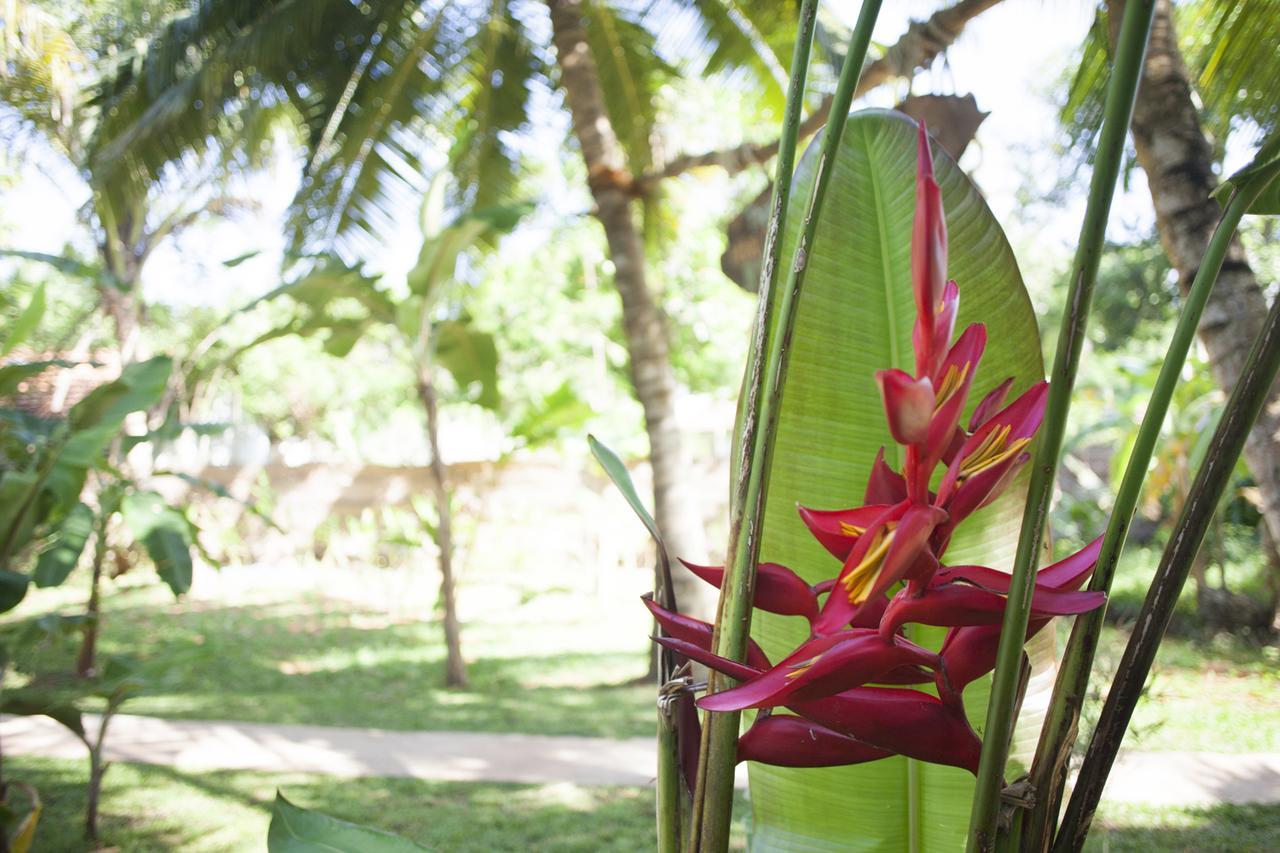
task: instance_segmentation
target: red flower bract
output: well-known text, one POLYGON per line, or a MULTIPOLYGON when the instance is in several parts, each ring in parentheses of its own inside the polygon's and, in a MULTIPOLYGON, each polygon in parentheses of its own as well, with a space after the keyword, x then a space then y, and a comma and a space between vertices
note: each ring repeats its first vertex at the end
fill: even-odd
MULTIPOLYGON (((1043 418, 1048 385, 1037 382, 1005 406, 1013 381, 1006 379, 977 404, 966 425, 961 421, 988 338, 985 325, 972 324, 952 343, 961 288, 947 278, 947 237, 940 189, 934 178, 927 134, 921 125, 911 272, 917 313, 914 326, 915 374, 889 367, 876 375, 899 466, 891 466, 882 447, 872 467, 862 507, 826 510, 798 507, 802 522, 840 565, 833 579, 811 586, 792 570, 775 563, 762 563, 757 570, 754 605, 769 612, 806 618, 811 635, 776 666, 751 642, 744 664, 711 653, 712 626, 646 602, 666 634, 655 639, 664 646, 741 682, 735 687, 702 697, 697 706, 711 713, 766 708, 739 742, 739 759, 796 767, 856 764, 896 754, 976 771, 981 745, 965 715, 960 691, 993 668, 1009 587, 1009 574, 983 566, 944 566, 945 551, 958 524, 1000 495, 1029 457, 1027 450, 1043 418), (906 640, 901 629, 908 622, 952 628, 938 653, 906 640), (931 681, 938 695, 897 686, 931 681), (935 494, 928 489, 939 466, 945 466, 935 494), (786 708, 791 714, 771 714, 772 708, 786 708)), ((1103 604, 1103 594, 1079 591, 1096 564, 1100 540, 1037 574, 1027 637, 1042 629, 1055 616, 1086 612, 1103 604)), ((717 587, 723 582, 723 569, 685 564, 697 575, 717 587)))

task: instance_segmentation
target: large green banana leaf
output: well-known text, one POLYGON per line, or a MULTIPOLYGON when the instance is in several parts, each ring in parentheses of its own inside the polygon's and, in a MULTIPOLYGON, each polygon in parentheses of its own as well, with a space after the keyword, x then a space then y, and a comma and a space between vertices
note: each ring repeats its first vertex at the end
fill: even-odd
MULTIPOLYGON (((885 111, 865 111, 849 116, 811 253, 782 403, 762 540, 761 559, 789 565, 812 583, 834 575, 840 566, 808 533, 794 511, 797 502, 820 509, 859 506, 875 452, 885 445, 890 463, 902 461, 887 429, 874 373, 886 367, 914 370, 911 334, 915 312, 909 271, 916 167, 916 124, 902 115, 885 111)), ((894 758, 856 767, 794 770, 752 764, 749 772, 752 809, 752 850, 945 851, 963 849, 973 783, 967 771, 894 758)), ((960 284, 959 330, 973 321, 986 322, 990 340, 971 392, 970 407, 1006 377, 1015 376, 1015 394, 1044 376, 1036 321, 1009 244, 979 192, 946 154, 935 148, 935 172, 943 194, 950 241, 949 275, 960 284)), ((967 521, 946 555, 950 563, 978 563, 1009 570, 1016 544, 1025 485, 1015 485, 1006 496, 967 521)), ((775 661, 806 637, 804 621, 756 611, 753 634, 775 661)), ((793 193, 784 258, 790 260, 817 167, 816 143, 800 161, 793 193)), ((966 702, 978 731, 986 703, 986 686, 979 682, 966 690, 966 702)), ((937 644, 942 631, 918 628, 920 641, 937 644)))

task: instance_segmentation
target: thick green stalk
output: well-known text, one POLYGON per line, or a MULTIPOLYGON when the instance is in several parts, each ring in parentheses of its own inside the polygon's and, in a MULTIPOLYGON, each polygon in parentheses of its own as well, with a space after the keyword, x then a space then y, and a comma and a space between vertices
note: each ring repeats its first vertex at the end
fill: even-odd
POLYGON ((1084 760, 1053 848, 1056 853, 1081 850, 1104 786, 1191 567, 1253 425, 1280 367, 1280 298, 1274 303, 1225 409, 1159 565, 1112 684, 1084 760))
POLYGON ((658 764, 656 802, 657 818, 657 853, 678 853, 681 849, 681 803, 683 788, 680 770, 677 730, 659 698, 658 738, 658 764))
MULTIPOLYGON (((881 0, 864 0, 833 97, 830 120, 824 134, 815 181, 786 285, 779 290, 777 270, 785 228, 805 80, 817 9, 815 0, 805 0, 802 7, 792 65, 770 221, 761 273, 760 297, 742 427, 741 454, 731 509, 732 515, 725 576, 718 610, 714 648, 717 654, 737 660, 743 659, 749 635, 756 566, 779 409, 795 315, 820 212, 831 174, 826 167, 834 158, 863 65, 881 0)), ((733 797, 733 782, 740 714, 736 712, 709 715, 703 732, 689 849, 712 853, 727 849, 733 797)), ((709 693, 728 685, 719 675, 711 675, 709 693)))
POLYGON ((1071 274, 1066 311, 1063 315, 1043 425, 1040 429, 1000 641, 988 709, 967 849, 972 853, 991 850, 996 838, 997 814, 1013 724, 1013 714, 1032 591, 1076 373, 1084 341, 1088 315, 1105 236, 1105 230, 1119 172, 1156 0, 1131 0, 1126 5, 1118 40, 1116 57, 1106 97, 1104 115, 1085 216, 1071 274))
MULTIPOLYGON (((775 172, 770 221, 765 241, 758 291, 759 295, 748 381, 744 386, 742 458, 738 465, 731 504, 731 531, 713 641, 716 652, 738 661, 744 658, 750 627, 750 603, 754 597, 756 543, 763 514, 760 510, 760 483, 753 456, 762 393, 766 386, 766 359, 769 352, 769 332, 777 300, 777 274, 791 190, 809 60, 818 10, 818 0, 804 0, 800 9, 775 172), (752 534, 748 548, 738 546, 745 533, 752 534)), ((722 715, 708 714, 703 726, 687 844, 688 851, 726 849, 732 813, 732 797, 739 713, 722 715)), ((717 673, 708 673, 710 690, 720 687, 717 673)))
MULTIPOLYGON (((1117 494, 1089 588, 1096 591, 1109 592, 1160 431, 1205 306, 1242 217, 1267 185, 1257 180, 1231 198, 1208 245, 1183 306, 1143 418, 1117 494)), ((1032 769, 1032 782, 1037 794, 1037 804, 1023 830, 1026 843, 1034 849, 1042 849, 1051 838, 1066 779, 1068 764, 1105 615, 1105 606, 1077 617, 1060 669, 1032 769)))

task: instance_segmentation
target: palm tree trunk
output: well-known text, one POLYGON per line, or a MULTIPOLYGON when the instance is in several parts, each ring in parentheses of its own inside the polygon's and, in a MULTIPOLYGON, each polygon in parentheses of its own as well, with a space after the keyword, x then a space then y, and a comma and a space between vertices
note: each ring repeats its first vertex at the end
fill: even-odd
POLYGON ((446 469, 440 454, 438 431, 438 404, 436 391, 428 368, 420 371, 418 381, 418 393, 426 414, 428 443, 430 451, 433 487, 438 519, 435 539, 439 555, 439 567, 441 574, 441 596, 446 653, 445 686, 452 688, 464 688, 468 686, 467 671, 461 648, 460 625, 457 613, 455 581, 452 562, 453 555, 450 499, 446 469))
MULTIPOLYGON (((1213 149, 1200 124, 1189 75, 1177 44, 1171 0, 1158 1, 1132 124, 1138 162, 1146 175, 1156 214, 1157 230, 1184 291, 1190 286, 1221 211, 1209 193, 1217 185, 1213 149)), ((1228 393, 1236 384, 1251 344, 1262 326, 1269 307, 1238 239, 1232 245, 1200 323, 1199 336, 1206 349, 1216 381, 1228 393)), ((1280 542, 1280 450, 1276 436, 1280 434, 1280 383, 1276 384, 1251 432, 1243 455, 1260 492, 1267 545, 1280 542)), ((1120 19, 1124 0, 1108 0, 1109 16, 1113 24, 1120 19)))
MULTIPOLYGON (((632 212, 633 177, 627 169, 623 152, 607 115, 596 64, 587 43, 582 0, 547 0, 563 91, 588 174, 588 184, 595 203, 595 215, 602 224, 615 271, 614 282, 622 301, 623 325, 630 362, 630 373, 635 393, 642 406, 649 440, 656 520, 673 555, 696 561, 705 557, 705 534, 696 501, 678 485, 687 464, 674 405, 677 386, 670 359, 667 320, 647 284, 643 242, 632 212)), ((688 602, 702 593, 688 573, 678 572, 676 590, 688 602)))

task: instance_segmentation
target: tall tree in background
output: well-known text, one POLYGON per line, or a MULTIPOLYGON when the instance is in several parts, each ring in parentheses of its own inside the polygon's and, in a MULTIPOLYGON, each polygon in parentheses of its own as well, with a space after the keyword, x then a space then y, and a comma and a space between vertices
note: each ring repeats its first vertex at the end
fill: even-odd
MULTIPOLYGON (((1280 1, 1264 0, 1241 4, 1217 0, 1198 0, 1176 10, 1171 0, 1158 0, 1132 123, 1137 160, 1145 175, 1154 207, 1158 233, 1184 292, 1190 286, 1220 214, 1220 205, 1209 195, 1222 179, 1217 168, 1233 114, 1266 131, 1275 128, 1280 117, 1280 64, 1275 60, 1275 22, 1280 19, 1280 1), (1190 67, 1177 38, 1176 13, 1184 15, 1198 38, 1190 43, 1190 67)), ((1237 383, 1251 342, 1261 329, 1268 304, 1238 237, 1233 241, 1198 330, 1218 384, 1227 392, 1237 383)), ((1274 549, 1280 538, 1280 385, 1276 386, 1250 434, 1244 457, 1258 487, 1266 533, 1274 549)), ((1093 107, 1085 93, 1107 49, 1107 40, 1123 13, 1124 0, 1106 0, 1106 15, 1099 15, 1068 99, 1067 122, 1079 121, 1080 114, 1091 115, 1093 107)))
MULTIPOLYGON (((294 249, 300 254, 336 249, 349 260, 370 256, 403 210, 412 208, 432 172, 447 167, 459 181, 450 203, 461 209, 485 206, 509 197, 519 178, 519 153, 512 137, 529 131, 537 93, 562 87, 615 270, 633 387, 646 419, 658 521, 673 552, 700 560, 706 554, 701 519, 678 485, 685 473, 665 315, 646 272, 649 251, 637 219, 638 207, 659 203, 659 182, 706 165, 738 170, 773 157, 777 143, 748 144, 661 161, 654 151, 661 90, 685 73, 701 76, 729 72, 781 106, 782 66, 794 34, 795 2, 694 0, 535 2, 531 0, 458 0, 438 5, 409 0, 300 4, 275 0, 201 0, 190 13, 171 21, 129 64, 119 64, 121 82, 112 140, 100 160, 127 175, 156 175, 178 150, 206 151, 211 128, 243 120, 260 110, 292 109, 305 141, 307 165, 290 213, 294 249), (553 45, 545 44, 548 8, 553 45)), ((1001 0, 961 0, 912 27, 870 70, 866 78, 874 83, 909 75, 950 44, 970 19, 1001 0)), ((821 100, 806 126, 811 132, 825 120, 827 101, 821 100)))
MULTIPOLYGON (((122 364, 139 357, 139 327, 144 315, 140 289, 144 266, 162 242, 208 215, 223 213, 243 203, 226 194, 226 177, 241 168, 256 165, 266 150, 269 130, 280 113, 272 108, 232 122, 213 122, 204 128, 204 138, 218 142, 201 150, 216 155, 202 157, 187 149, 170 149, 157 158, 154 169, 146 174, 122 170, 102 153, 112 147, 123 99, 127 99, 139 66, 136 48, 120 55, 119 45, 135 45, 151 34, 155 24, 183 5, 173 0, 146 0, 117 8, 117 4, 73 4, 67 9, 14 0, 0 17, 0 103, 7 111, 0 118, 0 140, 20 148, 35 141, 62 158, 83 180, 91 195, 80 216, 93 235, 97 256, 79 272, 91 278, 102 310, 111 323, 122 364), (117 71, 102 78, 94 69, 104 63, 117 71), (184 172, 180 183, 173 180, 179 164, 184 172)), ((49 258, 69 270, 70 259, 49 258)))

